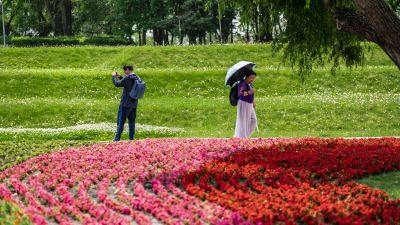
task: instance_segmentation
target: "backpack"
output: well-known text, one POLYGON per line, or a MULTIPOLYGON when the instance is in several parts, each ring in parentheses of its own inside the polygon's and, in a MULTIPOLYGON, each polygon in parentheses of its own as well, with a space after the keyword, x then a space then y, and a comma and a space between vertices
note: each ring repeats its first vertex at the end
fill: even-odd
POLYGON ((146 88, 146 84, 140 77, 136 75, 138 79, 135 80, 131 90, 129 93, 129 96, 134 99, 141 99, 144 95, 144 93, 146 88))
POLYGON ((236 85, 232 87, 230 91, 229 97, 230 103, 232 106, 236 106, 238 103, 238 86, 240 85, 236 85))

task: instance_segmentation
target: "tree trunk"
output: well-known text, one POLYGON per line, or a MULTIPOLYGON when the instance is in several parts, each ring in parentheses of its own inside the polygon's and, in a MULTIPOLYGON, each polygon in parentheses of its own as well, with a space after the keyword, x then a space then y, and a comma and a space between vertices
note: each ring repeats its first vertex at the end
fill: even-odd
POLYGON ((155 28, 153 28, 153 45, 155 46, 157 42, 156 43, 156 39, 157 33, 155 32, 157 32, 155 28))
POLYGON ((145 34, 147 34, 147 30, 145 29, 143 29, 142 32, 142 44, 145 45, 147 44, 147 40, 145 39, 147 39, 147 35, 145 34))
POLYGON ((139 29, 138 34, 139 42, 139 46, 142 46, 142 41, 141 32, 139 29))
POLYGON ((62 28, 62 31, 63 35, 72 35, 72 4, 71 0, 63 0, 62 5, 63 5, 61 9, 62 28))
POLYGON ((232 44, 234 40, 233 39, 234 34, 233 29, 234 29, 233 20, 231 22, 231 30, 230 28, 231 32, 231 42, 232 44))
POLYGON ((250 41, 249 27, 249 23, 247 23, 246 30, 246 40, 248 44, 250 41))
POLYGON ((12 19, 14 16, 8 21, 5 21, 5 32, 7 36, 9 36, 11 32, 12 26, 11 28, 12 19))
POLYGON ((48 24, 46 19, 42 12, 38 12, 38 19, 40 24, 39 31, 39 36, 48 36, 49 32, 50 32, 50 28, 49 24, 48 24))
POLYGON ((62 35, 63 33, 62 24, 62 20, 60 12, 60 7, 62 7, 62 4, 60 4, 60 1, 56 1, 46 0, 45 3, 46 8, 49 16, 53 32, 54 32, 54 35, 62 35))
POLYGON ((347 10, 338 10, 334 11, 334 16, 336 20, 338 30, 340 30, 354 34, 361 38, 375 43, 379 45, 396 65, 400 70, 400 19, 384 0, 354 0, 357 10, 356 12, 347 10))
POLYGON ((164 35, 164 45, 169 45, 169 35, 167 30, 165 30, 163 31, 164 35))
POLYGON ((259 19, 257 7, 254 11, 255 14, 254 15, 255 31, 255 41, 258 42, 259 42, 260 38, 259 37, 259 23, 258 19, 259 19))
POLYGON ((164 30, 159 28, 154 28, 153 31, 154 45, 160 45, 160 46, 164 45, 164 30))
POLYGON ((223 42, 222 33, 222 14, 220 5, 220 1, 218 1, 218 12, 219 28, 219 40, 221 44, 223 42))
MULTIPOLYGON (((5 22, 6 34, 7 36, 10 35, 12 27, 12 22, 16 15, 16 11, 19 10, 19 7, 14 7, 14 3, 12 6, 13 7, 11 11, 11 14, 7 22, 6 18, 4 22, 5 22)), ((3 3, 4 5, 4 2, 3 3)))

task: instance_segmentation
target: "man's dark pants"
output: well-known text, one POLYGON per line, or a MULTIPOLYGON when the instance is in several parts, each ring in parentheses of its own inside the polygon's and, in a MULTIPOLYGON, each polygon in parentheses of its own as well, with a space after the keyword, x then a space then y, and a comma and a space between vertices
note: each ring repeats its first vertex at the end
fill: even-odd
POLYGON ((114 141, 119 141, 121 137, 121 135, 123 131, 125 122, 128 117, 129 133, 129 138, 130 140, 134 140, 135 130, 136 109, 137 108, 128 107, 130 108, 120 106, 119 108, 118 115, 117 123, 118 127, 117 128, 117 132, 114 141))

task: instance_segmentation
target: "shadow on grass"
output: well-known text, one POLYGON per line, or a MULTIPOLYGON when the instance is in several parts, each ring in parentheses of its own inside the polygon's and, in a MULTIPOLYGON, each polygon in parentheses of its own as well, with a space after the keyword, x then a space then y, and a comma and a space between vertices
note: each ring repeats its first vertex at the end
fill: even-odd
POLYGON ((400 171, 394 171, 392 172, 388 172, 380 174, 374 175, 369 176, 358 180, 355 180, 356 182, 368 185, 370 187, 380 189, 386 191, 389 195, 390 198, 395 199, 400 199, 400 171))

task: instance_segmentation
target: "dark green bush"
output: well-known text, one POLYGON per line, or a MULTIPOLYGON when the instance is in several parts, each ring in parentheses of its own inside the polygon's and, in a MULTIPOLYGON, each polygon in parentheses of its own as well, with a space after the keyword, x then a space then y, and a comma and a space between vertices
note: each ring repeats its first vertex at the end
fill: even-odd
MULTIPOLYGON (((10 42, 11 40, 9 36, 6 36, 6 44, 9 45, 10 45, 10 42)), ((3 45, 3 37, 4 36, 0 35, 0 41, 2 47, 3 45)))
POLYGON ((11 45, 17 47, 25 47, 44 46, 64 46, 79 45, 79 39, 75 37, 29 37, 26 36, 22 37, 12 37, 11 40, 11 45))
POLYGON ((81 43, 79 44, 88 45, 107 45, 111 46, 122 45, 128 45, 133 44, 127 39, 125 39, 121 37, 115 36, 94 36, 92 37, 87 37, 81 38, 81 43))
POLYGON ((74 36, 68 37, 69 36, 61 37, 30 37, 25 36, 21 37, 12 37, 10 42, 12 46, 19 47, 25 47, 48 46, 64 46, 87 45, 96 45, 100 46, 107 45, 111 46, 120 45, 128 45, 132 43, 128 40, 117 36, 105 36, 83 37, 78 37, 74 36))

